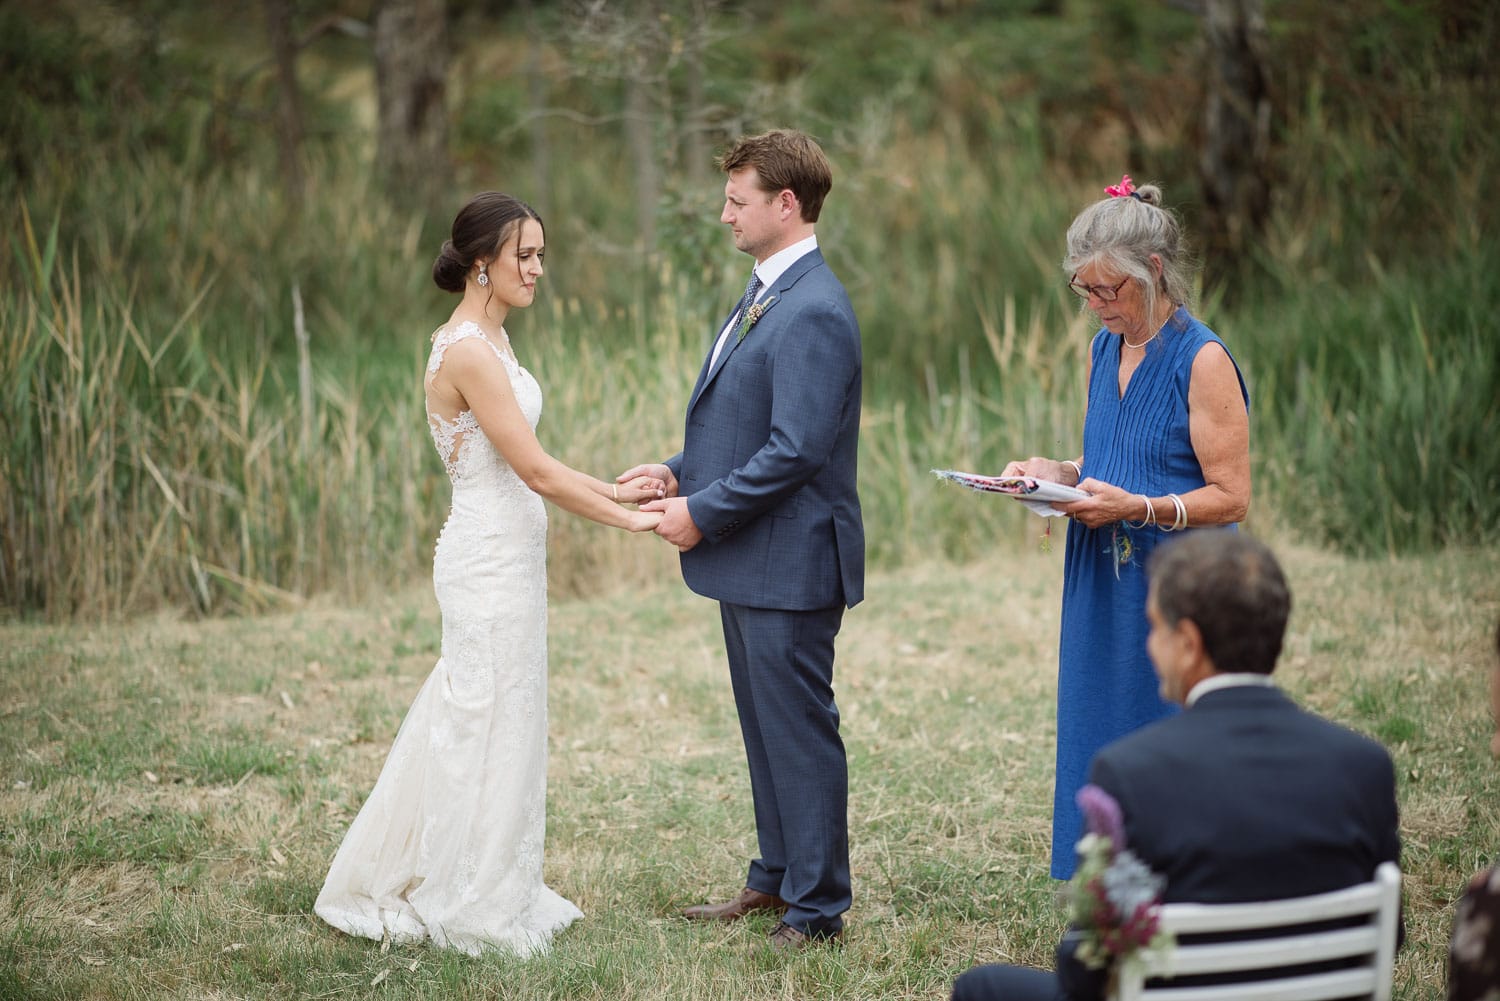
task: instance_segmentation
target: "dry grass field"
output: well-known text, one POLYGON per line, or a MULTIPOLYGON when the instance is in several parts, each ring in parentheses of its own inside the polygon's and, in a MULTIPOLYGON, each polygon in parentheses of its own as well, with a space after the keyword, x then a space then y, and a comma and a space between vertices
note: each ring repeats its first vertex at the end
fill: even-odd
MULTIPOLYGON (((1062 922, 1056 885, 1046 878, 1060 554, 1020 544, 982 564, 929 564, 872 578, 868 601, 846 616, 836 680, 851 763, 850 817, 856 897, 844 948, 782 960, 759 948, 766 924, 709 929, 676 919, 676 908, 737 888, 753 844, 747 781, 712 606, 673 583, 554 606, 551 621, 551 748, 547 879, 587 913, 543 960, 479 959, 345 938, 309 913, 328 859, 375 775, 404 710, 437 656, 437 609, 424 585, 350 609, 317 602, 272 616, 199 622, 160 618, 100 626, 0 625, 0 999, 499 998, 515 999, 944 998, 954 975, 977 961, 1047 963, 1062 922)), ((1500 853, 1500 775, 1489 756, 1486 681, 1500 592, 1493 550, 1368 563, 1284 546, 1296 606, 1280 679, 1306 705, 1384 740, 1397 759, 1403 817, 1408 943, 1397 964, 1397 998, 1419 1001, 1439 996, 1452 903, 1470 873, 1500 853)))

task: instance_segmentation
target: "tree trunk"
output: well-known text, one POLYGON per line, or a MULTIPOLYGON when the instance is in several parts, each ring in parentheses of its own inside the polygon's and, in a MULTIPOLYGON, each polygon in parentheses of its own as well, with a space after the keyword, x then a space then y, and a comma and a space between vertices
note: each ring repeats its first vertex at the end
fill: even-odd
POLYGON ((527 51, 525 67, 530 108, 531 157, 534 175, 533 187, 530 192, 517 195, 547 217, 551 206, 551 145, 546 113, 549 97, 549 86, 543 71, 540 58, 543 32, 536 18, 532 0, 520 0, 519 5, 527 36, 527 51))
POLYGON ((380 0, 375 18, 375 62, 378 110, 376 165, 391 197, 408 208, 429 211, 437 206, 448 185, 450 173, 447 148, 446 91, 445 0, 380 0))
POLYGON ((627 143, 633 168, 638 240, 644 258, 649 257, 655 246, 656 211, 659 183, 655 138, 655 119, 651 107, 652 80, 648 80, 644 60, 640 60, 626 82, 626 103, 624 121, 627 143))
POLYGON ((712 155, 709 139, 709 115, 706 105, 706 75, 704 54, 709 41, 709 16, 713 6, 711 0, 695 0, 690 7, 690 25, 684 55, 687 88, 685 121, 682 125, 683 144, 682 161, 684 172, 690 185, 695 188, 709 184, 713 176, 712 155))
POLYGON ((1271 110, 1266 53, 1267 41, 1262 0, 1204 0, 1203 27, 1208 60, 1203 143, 1198 164, 1205 202, 1205 280, 1210 284, 1220 285, 1237 273, 1249 248, 1261 233, 1269 211, 1269 134, 1271 110))
POLYGON ((297 44, 293 37, 291 4, 286 0, 264 0, 269 39, 276 68, 279 88, 276 135, 283 186, 289 201, 295 207, 302 203, 304 183, 301 161, 301 149, 304 133, 299 87, 296 72, 297 44))

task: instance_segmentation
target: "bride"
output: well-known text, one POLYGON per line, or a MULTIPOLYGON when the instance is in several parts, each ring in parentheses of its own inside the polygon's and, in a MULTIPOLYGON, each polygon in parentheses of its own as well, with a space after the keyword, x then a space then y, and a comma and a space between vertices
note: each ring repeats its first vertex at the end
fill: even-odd
POLYGON ((533 432, 543 404, 539 385, 517 360, 503 325, 509 309, 530 306, 543 271, 544 229, 533 209, 508 195, 488 191, 475 196, 458 214, 432 270, 437 286, 463 296, 449 320, 435 332, 425 375, 425 402, 431 433, 452 484, 452 510, 435 547, 434 586, 442 617, 441 656, 403 722, 374 789, 353 821, 334 859, 314 908, 317 916, 348 934, 400 942, 426 940, 472 954, 494 947, 524 956, 547 949, 553 934, 583 915, 542 881, 547 751, 545 499, 569 512, 634 532, 651 531, 662 516, 623 507, 661 496, 663 483, 645 476, 614 486, 574 470, 545 453, 533 432))

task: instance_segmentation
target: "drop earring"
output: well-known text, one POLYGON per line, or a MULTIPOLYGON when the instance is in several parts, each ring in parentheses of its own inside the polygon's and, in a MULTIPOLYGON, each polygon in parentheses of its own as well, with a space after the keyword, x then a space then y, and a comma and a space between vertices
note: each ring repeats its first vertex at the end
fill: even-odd
POLYGON ((490 283, 485 264, 480 264, 479 273, 476 280, 481 287, 487 287, 490 283))

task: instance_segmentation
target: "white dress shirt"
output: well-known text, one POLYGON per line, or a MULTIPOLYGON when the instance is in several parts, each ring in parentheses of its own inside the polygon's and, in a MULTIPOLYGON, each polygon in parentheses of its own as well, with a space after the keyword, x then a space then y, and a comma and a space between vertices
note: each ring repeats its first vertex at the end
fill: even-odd
POLYGON ((1199 698, 1213 691, 1233 687, 1252 686, 1277 687, 1270 675, 1250 672, 1224 673, 1216 674, 1198 683, 1188 694, 1185 700, 1185 708, 1191 708, 1199 698))
MULTIPOLYGON (((817 239, 814 235, 782 249, 754 267, 754 273, 760 278, 762 286, 756 300, 757 302, 794 262, 817 248, 817 239)), ((710 372, 716 364, 731 331, 738 329, 741 314, 737 311, 729 320, 717 339, 710 362, 710 372)))

